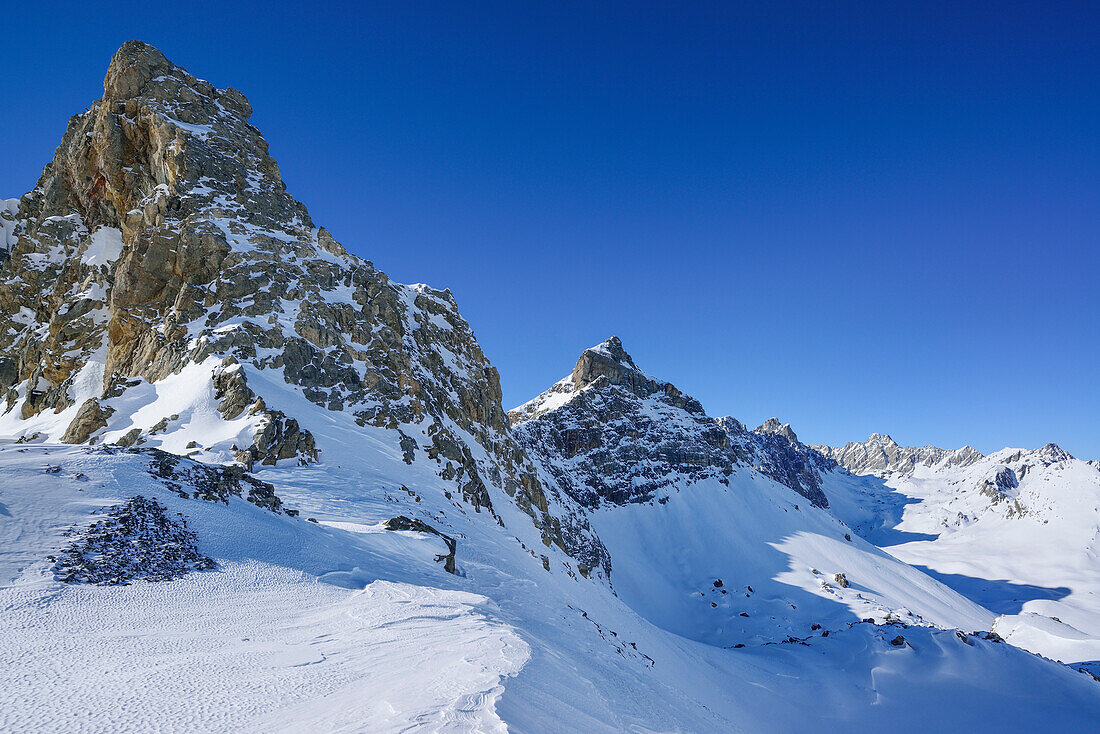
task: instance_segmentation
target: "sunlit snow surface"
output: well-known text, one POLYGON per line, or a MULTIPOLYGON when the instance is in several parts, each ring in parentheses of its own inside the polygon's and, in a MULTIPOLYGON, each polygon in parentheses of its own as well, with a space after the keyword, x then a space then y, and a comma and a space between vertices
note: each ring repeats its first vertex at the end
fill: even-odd
POLYGON ((963 469, 919 466, 912 475, 883 480, 872 477, 852 477, 827 489, 834 512, 868 538, 902 561, 922 569, 999 615, 992 628, 1013 644, 1068 663, 1100 660, 1100 472, 1095 465, 1070 457, 1055 446, 1035 450, 1003 449, 963 469), (1019 482, 1003 493, 993 491, 986 482, 1008 468, 1019 482))
MULTIPOLYGON (((274 469, 262 475, 301 516, 276 515, 234 498, 227 505, 178 498, 145 472, 145 456, 75 447, 0 445, 0 603, 5 628, 0 638, 0 731, 365 731, 796 731, 819 725, 886 731, 973 730, 1021 731, 1040 726, 1086 728, 1100 717, 1100 686, 1092 678, 1011 647, 932 628, 836 624, 826 639, 816 633, 803 644, 752 644, 736 650, 709 645, 659 629, 598 583, 569 577, 556 555, 549 574, 513 537, 542 552, 526 518, 499 502, 507 529, 443 501, 438 478, 383 452, 328 465, 274 469), (91 511, 141 492, 188 516, 203 552, 218 560, 218 569, 164 583, 109 587, 67 586, 52 580, 46 556, 64 542, 65 528, 94 520, 91 511), (448 575, 434 559, 443 546, 435 537, 381 530, 383 519, 418 510, 458 538, 460 576, 448 575), (399 477, 423 499, 417 503, 388 477, 399 477), (889 644, 900 633, 906 644, 889 644)), ((792 536, 772 549, 799 566, 818 553, 811 536, 792 536)), ((846 554, 875 552, 848 544, 835 563, 854 567, 846 554)))

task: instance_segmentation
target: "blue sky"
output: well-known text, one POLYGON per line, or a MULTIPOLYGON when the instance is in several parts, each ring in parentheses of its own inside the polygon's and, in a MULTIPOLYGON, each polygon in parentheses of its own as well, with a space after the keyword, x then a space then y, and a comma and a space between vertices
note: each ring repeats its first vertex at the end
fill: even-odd
POLYGON ((18 196, 32 187, 72 115, 98 97, 109 56, 127 38, 145 39, 200 77, 245 92, 291 192, 351 251, 370 260, 397 280, 449 287, 502 378, 506 407, 522 402, 568 372, 581 350, 616 333, 641 366, 699 398, 712 415, 731 414, 753 425, 774 414, 791 423, 804 441, 836 443, 886 431, 903 443, 975 446, 982 450, 1056 442, 1085 459, 1100 454, 1100 3, 750 3, 361 3, 338 11, 229 3, 159 4, 118 2, 7 8, 0 56, 0 196, 18 196))

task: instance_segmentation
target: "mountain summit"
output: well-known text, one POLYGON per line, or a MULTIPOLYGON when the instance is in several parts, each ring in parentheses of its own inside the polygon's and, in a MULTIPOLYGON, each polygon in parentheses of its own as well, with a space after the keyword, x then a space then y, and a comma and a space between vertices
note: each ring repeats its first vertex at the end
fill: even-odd
POLYGON ((773 418, 751 433, 733 417, 710 418, 700 403, 671 384, 642 372, 616 336, 582 352, 571 373, 538 396, 508 413, 517 437, 531 455, 555 477, 551 480, 582 505, 592 507, 604 502, 648 502, 662 489, 713 478, 726 483, 739 466, 756 469, 808 498, 816 506, 827 507, 829 501, 821 489, 821 473, 834 469, 836 464, 799 443, 793 429, 773 418))
POLYGON ((560 542, 531 463, 510 437, 497 372, 486 359, 449 291, 393 283, 370 263, 349 254, 288 192, 260 131, 247 121, 253 110, 242 93, 196 78, 148 44, 129 40, 114 55, 104 81, 104 96, 72 120, 34 190, 3 208, 5 244, 0 271, 0 387, 7 400, 0 433, 24 441, 102 442, 162 448, 212 463, 268 464, 323 461, 328 446, 316 434, 320 425, 340 436, 376 434, 408 463, 427 462, 475 509, 492 509, 490 485, 513 497, 553 542, 560 542))

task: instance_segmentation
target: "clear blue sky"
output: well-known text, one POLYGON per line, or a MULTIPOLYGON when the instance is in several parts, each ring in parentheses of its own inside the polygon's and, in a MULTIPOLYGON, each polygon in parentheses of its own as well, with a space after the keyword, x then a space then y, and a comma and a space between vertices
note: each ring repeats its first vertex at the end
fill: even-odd
POLYGON ((503 380, 506 408, 523 401, 567 373, 582 349, 616 333, 641 366, 699 398, 712 415, 732 414, 753 425, 776 414, 808 441, 840 443, 882 430, 904 443, 971 444, 984 451, 1053 441, 1088 459, 1100 454, 1100 2, 958 2, 899 3, 346 3, 356 9, 286 11, 235 3, 134 3, 22 4, 6 8, 0 58, 0 195, 17 196, 31 188, 72 115, 98 97, 109 56, 127 38, 145 39, 200 77, 245 91, 291 191, 346 246, 400 280, 450 287, 503 380))

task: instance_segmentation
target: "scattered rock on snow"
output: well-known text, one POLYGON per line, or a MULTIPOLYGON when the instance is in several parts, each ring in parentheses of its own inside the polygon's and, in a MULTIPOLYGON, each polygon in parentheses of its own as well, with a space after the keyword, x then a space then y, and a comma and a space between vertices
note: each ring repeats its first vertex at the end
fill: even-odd
POLYGON ((107 516, 84 529, 72 531, 74 538, 55 558, 52 569, 57 580, 67 583, 87 583, 101 585, 115 585, 126 584, 133 580, 164 581, 176 578, 194 570, 208 570, 215 567, 215 562, 198 551, 196 534, 189 529, 183 514, 171 518, 163 505, 138 495, 109 510, 107 516))

